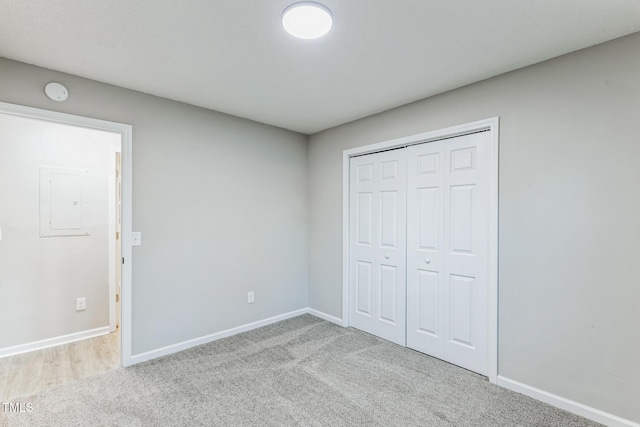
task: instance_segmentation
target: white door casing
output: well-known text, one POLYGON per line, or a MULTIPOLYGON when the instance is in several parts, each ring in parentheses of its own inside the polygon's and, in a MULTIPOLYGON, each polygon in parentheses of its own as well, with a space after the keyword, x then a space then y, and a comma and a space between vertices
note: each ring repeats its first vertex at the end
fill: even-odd
POLYGON ((405 345, 406 237, 406 150, 393 150, 351 159, 351 203, 350 228, 351 232, 350 265, 351 318, 352 326, 401 345, 405 345))
POLYGON ((488 131, 408 147, 408 235, 407 262, 408 266, 407 289, 407 346, 482 374, 487 375, 487 327, 489 222, 490 142, 488 131))
POLYGON ((109 148, 108 182, 109 238, 109 313, 109 328, 110 332, 115 332, 119 324, 116 297, 118 293, 119 282, 121 277, 121 260, 120 221, 121 215, 120 211, 121 205, 119 201, 120 194, 118 186, 118 182, 119 178, 117 170, 118 161, 122 147, 118 145, 109 148))

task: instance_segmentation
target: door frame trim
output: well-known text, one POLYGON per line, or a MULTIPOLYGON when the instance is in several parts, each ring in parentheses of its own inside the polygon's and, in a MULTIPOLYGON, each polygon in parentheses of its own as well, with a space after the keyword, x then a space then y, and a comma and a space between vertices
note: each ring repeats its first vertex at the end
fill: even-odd
POLYGON ((108 181, 108 198, 109 220, 109 309, 109 328, 110 332, 115 332, 117 328, 117 308, 116 297, 117 293, 116 266, 119 261, 122 269, 121 260, 116 259, 116 240, 114 237, 117 231, 117 215, 116 208, 117 202, 116 197, 117 193, 116 180, 117 154, 120 153, 122 148, 120 143, 118 147, 109 147, 108 172, 107 171, 108 181))
POLYGON ((444 139, 481 131, 490 131, 490 178, 489 201, 489 249, 487 327, 487 370, 489 381, 496 384, 498 375, 498 294, 499 284, 498 271, 499 189, 499 117, 486 119, 460 125, 413 135, 350 149, 343 151, 343 221, 342 234, 343 238, 342 279, 342 326, 346 327, 350 326, 349 307, 349 265, 350 251, 349 239, 350 233, 349 222, 350 214, 349 210, 350 190, 350 158, 356 156, 402 147, 444 139))
POLYGON ((132 125, 108 121, 53 111, 8 103, 0 102, 0 113, 58 123, 80 127, 117 133, 121 135, 121 156, 122 190, 121 199, 122 231, 121 242, 122 258, 127 261, 122 265, 121 294, 121 363, 123 367, 130 366, 132 362, 132 255, 131 237, 132 231, 132 170, 133 166, 132 159, 132 125))

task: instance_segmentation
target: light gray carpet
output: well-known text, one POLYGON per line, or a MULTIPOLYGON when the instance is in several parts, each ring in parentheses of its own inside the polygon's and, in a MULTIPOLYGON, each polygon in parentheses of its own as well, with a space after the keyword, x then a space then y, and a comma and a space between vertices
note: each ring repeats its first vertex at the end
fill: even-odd
POLYGON ((33 403, 33 413, 1 415, 0 422, 12 426, 374 426, 593 426, 598 424, 516 393, 495 386, 479 375, 353 329, 345 329, 309 315, 305 315, 156 360, 67 384, 17 400, 33 403))

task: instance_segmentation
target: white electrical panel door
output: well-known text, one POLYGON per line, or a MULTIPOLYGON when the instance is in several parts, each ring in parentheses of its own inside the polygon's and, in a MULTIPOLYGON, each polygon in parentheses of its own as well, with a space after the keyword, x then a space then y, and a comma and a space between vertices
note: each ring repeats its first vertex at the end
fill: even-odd
POLYGON ((350 324, 354 327, 405 346, 406 323, 406 150, 401 149, 352 158, 350 162, 350 267, 349 289, 350 295, 350 324))
POLYGON ((40 237, 73 236, 84 236, 89 235, 87 228, 88 203, 87 198, 87 170, 51 167, 40 167, 40 237))
POLYGON ((487 327, 489 224, 490 140, 489 131, 408 147, 408 178, 407 195, 408 203, 407 234, 407 346, 481 374, 487 374, 487 327))

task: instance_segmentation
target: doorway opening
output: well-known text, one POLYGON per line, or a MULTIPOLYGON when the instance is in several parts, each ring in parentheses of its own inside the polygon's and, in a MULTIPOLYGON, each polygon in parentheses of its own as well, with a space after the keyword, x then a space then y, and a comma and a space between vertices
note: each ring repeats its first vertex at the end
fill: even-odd
POLYGON ((129 238, 131 223, 131 126, 4 103, 0 103, 0 237, 0 290, 3 296, 0 306, 3 324, 15 325, 0 340, 0 398, 7 400, 52 386, 130 364, 130 291, 131 267, 125 261, 130 258, 129 238))

